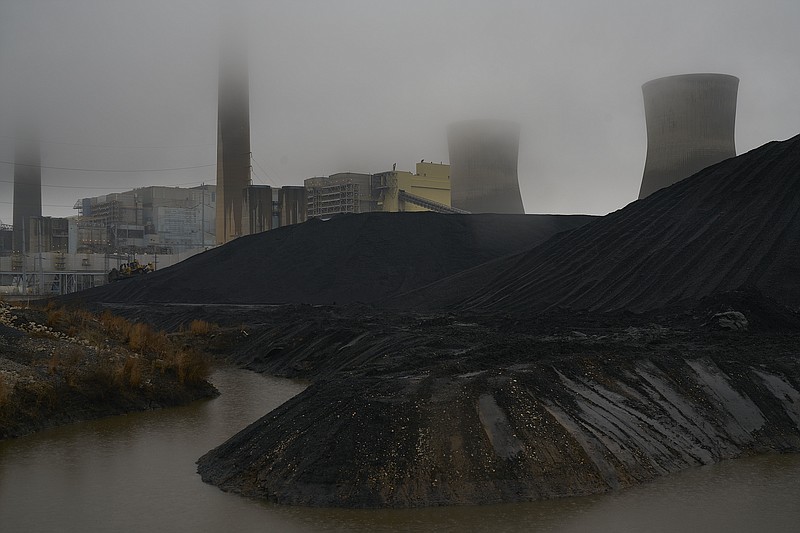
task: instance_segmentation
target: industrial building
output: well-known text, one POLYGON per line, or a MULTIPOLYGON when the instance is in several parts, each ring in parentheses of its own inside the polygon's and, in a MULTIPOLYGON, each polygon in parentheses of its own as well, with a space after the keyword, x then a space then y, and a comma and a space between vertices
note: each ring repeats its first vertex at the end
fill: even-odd
POLYGON ((448 129, 448 142, 449 148, 452 194, 452 207, 476 213, 524 214, 524 208, 520 191, 518 175, 518 161, 520 130, 519 124, 513 122, 497 120, 471 120, 451 124, 448 129))
POLYGON ((212 184, 187 189, 174 187, 148 187, 79 200, 75 205, 81 215, 67 218, 45 217, 30 217, 25 229, 27 246, 24 251, 13 251, 4 247, 9 243, 10 228, 0 228, 0 294, 18 296, 63 294, 105 284, 109 270, 135 258, 144 263, 152 263, 155 268, 163 268, 185 259, 214 244, 216 189, 212 184))
POLYGON ((9 296, 49 296, 69 293, 90 288, 108 283, 108 273, 111 268, 117 268, 135 258, 143 264, 151 263, 156 269, 162 269, 185 260, 203 249, 187 249, 168 254, 152 253, 139 253, 135 254, 119 253, 74 253, 55 251, 36 250, 25 254, 19 253, 0 254, 0 295, 9 296))
POLYGON ((427 210, 444 213, 466 212, 451 207, 450 194, 450 166, 446 164, 427 163, 423 161, 416 165, 416 173, 393 170, 374 174, 354 173, 340 173, 325 177, 307 178, 304 183, 307 195, 307 212, 308 218, 318 217, 323 218, 343 213, 423 211, 427 210))
POLYGON ((307 220, 307 200, 306 189, 301 186, 293 186, 275 187, 264 185, 251 185, 243 190, 243 228, 246 234, 253 234, 303 222, 307 220))
POLYGON ((153 186, 79 200, 75 205, 80 215, 73 221, 75 236, 73 247, 69 251, 73 253, 131 253, 144 252, 173 253, 192 248, 201 249, 216 242, 214 233, 217 201, 217 188, 211 184, 191 188, 153 186))
POLYGON ((13 226, 9 224, 4 224, 0 223, 0 255, 5 255, 9 253, 13 250, 13 226))
POLYGON ((356 213, 371 212, 376 210, 376 202, 371 183, 372 176, 368 174, 347 172, 334 174, 327 177, 315 177, 304 180, 304 184, 307 194, 307 213, 309 218, 327 217, 341 213, 356 213))
POLYGON ((647 152, 639 198, 644 198, 656 191, 692 175, 709 166, 736 155, 734 135, 738 87, 739 79, 733 76, 721 74, 687 74, 661 78, 647 82, 642 86, 647 132, 647 152))

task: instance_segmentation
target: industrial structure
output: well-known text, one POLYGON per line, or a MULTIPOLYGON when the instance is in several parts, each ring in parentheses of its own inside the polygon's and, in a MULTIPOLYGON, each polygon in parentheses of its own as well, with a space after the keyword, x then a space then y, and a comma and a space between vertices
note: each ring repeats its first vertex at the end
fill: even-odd
POLYGON ((134 189, 129 191, 82 199, 75 204, 75 209, 79 210, 79 216, 71 220, 75 237, 71 241, 71 253, 171 253, 192 248, 202 249, 215 243, 214 227, 218 202, 216 186, 202 185, 191 188, 155 186, 134 189))
POLYGON ((13 250, 13 226, 10 224, 4 224, 0 221, 0 255, 5 255, 9 253, 13 250))
POLYGON ((64 294, 106 283, 109 270, 136 257, 142 264, 153 263, 156 268, 162 268, 178 262, 215 244, 216 187, 210 184, 191 188, 165 187, 147 187, 80 200, 74 205, 80 215, 66 218, 29 216, 24 226, 25 250, 8 249, 10 228, 0 226, 0 294, 17 295, 45 295, 64 294))
POLYGON ((453 207, 475 213, 525 214, 520 190, 518 175, 518 162, 520 127, 517 123, 498 120, 471 120, 451 124, 448 130, 448 142, 449 148, 453 207))
POLYGON ((251 183, 249 105, 249 78, 247 64, 247 58, 244 47, 230 41, 221 47, 219 71, 217 152, 217 192, 216 239, 218 244, 223 244, 244 234, 243 221, 243 209, 244 191, 251 183))
POLYGON ((731 75, 703 73, 672 76, 649 81, 642 86, 647 132, 647 152, 639 198, 644 198, 656 191, 692 175, 709 166, 736 155, 734 135, 738 85, 739 79, 731 75))
POLYGON ((369 212, 377 210, 371 183, 371 174, 347 172, 333 174, 327 177, 316 177, 303 180, 307 194, 307 213, 309 218, 323 218, 342 213, 358 213, 369 212))
POLYGON ((450 197, 450 165, 422 162, 416 164, 416 173, 394 170, 373 174, 348 172, 306 179, 304 183, 307 195, 307 214, 309 218, 325 218, 341 213, 424 211, 428 210, 443 213, 466 213, 466 211, 452 208, 450 197))
POLYGON ((307 220, 307 200, 306 189, 301 186, 292 186, 274 187, 266 185, 251 185, 244 189, 243 210, 243 228, 246 234, 253 234, 303 222, 307 220))
POLYGON ((37 140, 18 140, 15 149, 13 203, 13 232, 12 247, 14 251, 21 252, 31 249, 31 243, 29 239, 32 220, 41 218, 42 214, 41 189, 41 174, 39 145, 37 140))

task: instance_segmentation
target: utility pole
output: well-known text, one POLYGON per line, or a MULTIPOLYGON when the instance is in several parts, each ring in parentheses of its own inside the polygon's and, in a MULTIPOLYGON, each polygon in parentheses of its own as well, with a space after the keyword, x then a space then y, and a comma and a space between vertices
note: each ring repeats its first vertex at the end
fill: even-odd
POLYGON ((39 294, 41 297, 44 293, 43 261, 42 254, 42 246, 43 230, 42 226, 43 220, 41 216, 38 219, 38 227, 39 231, 38 244, 39 266, 39 294))
POLYGON ((202 249, 205 250, 205 191, 205 185, 204 181, 201 185, 202 189, 202 203, 201 214, 202 212, 201 219, 201 235, 202 249))
POLYGON ((26 250, 25 227, 25 216, 22 219, 22 282, 23 294, 27 294, 27 281, 26 258, 26 250))

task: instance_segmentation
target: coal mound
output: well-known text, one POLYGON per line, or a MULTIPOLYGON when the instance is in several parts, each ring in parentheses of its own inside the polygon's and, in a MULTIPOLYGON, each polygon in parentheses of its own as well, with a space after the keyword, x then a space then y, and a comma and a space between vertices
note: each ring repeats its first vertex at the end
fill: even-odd
POLYGON ((783 305, 800 307, 800 135, 786 141, 769 143, 735 158, 728 159, 581 228, 557 236, 534 249, 484 264, 395 299, 391 304, 398 307, 456 308, 494 312, 539 311, 549 309, 604 311, 623 310, 642 312, 697 302, 712 295, 750 287, 783 305))
POLYGON ((370 213, 340 216, 327 221, 313 219, 307 222, 241 238, 160 271, 66 296, 61 300, 88 303, 194 303, 278 304, 289 303, 326 304, 369 303, 414 289, 484 262, 534 246, 557 233, 583 225, 597 217, 581 215, 447 215, 419 211, 415 213, 370 213))

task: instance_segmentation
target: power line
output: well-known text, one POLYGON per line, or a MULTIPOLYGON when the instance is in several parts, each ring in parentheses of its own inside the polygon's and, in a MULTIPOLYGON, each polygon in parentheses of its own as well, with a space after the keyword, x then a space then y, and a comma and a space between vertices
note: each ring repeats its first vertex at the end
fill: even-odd
POLYGON ((20 163, 16 163, 12 161, 8 161, 0 160, 0 163, 12 165, 16 165, 34 168, 73 171, 93 172, 116 173, 131 173, 154 172, 184 170, 214 167, 216 163, 212 164, 192 166, 167 168, 145 169, 128 170, 110 169, 89 169, 83 168, 61 167, 20 163))
POLYGON ((199 147, 205 147, 216 146, 216 143, 209 143, 182 145, 163 145, 159 146, 155 145, 151 146, 143 145, 111 145, 101 144, 79 143, 70 142, 35 139, 30 139, 18 138, 10 136, 0 136, 0 139, 45 144, 101 148, 124 149, 175 149, 199 147))
POLYGON ((258 167, 263 173, 268 181, 274 186, 277 186, 274 182, 269 176, 269 175, 251 153, 251 159, 255 162, 258 167))
MULTIPOLYGON (((70 208, 74 208, 74 204, 70 205, 64 204, 40 204, 44 207, 57 207, 70 208)), ((0 201, 0 204, 6 204, 13 205, 13 201, 0 201)))
MULTIPOLYGON (((131 188, 127 186, 113 187, 79 186, 65 185, 57 185, 41 184, 41 187, 52 188, 79 189, 102 190, 131 190, 131 188)), ((204 182, 199 181, 195 181, 193 182, 188 182, 171 185, 161 185, 159 186, 172 187, 178 187, 184 185, 197 185, 204 182)), ((14 183, 14 180, 0 180, 0 183, 14 183)))
POLYGON ((262 184, 266 184, 266 182, 264 178, 263 180, 255 170, 255 169, 251 164, 250 168, 252 175, 255 176, 258 181, 262 184))

